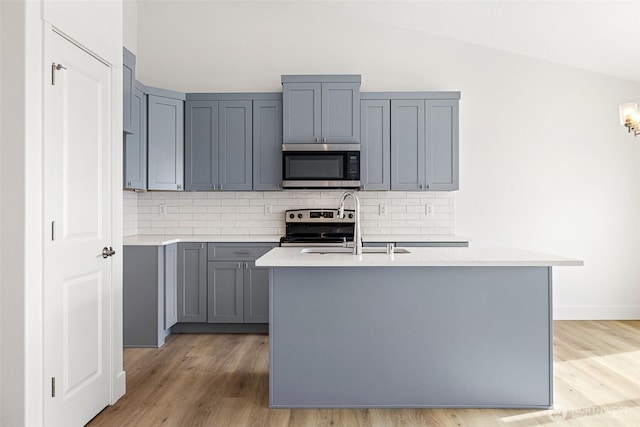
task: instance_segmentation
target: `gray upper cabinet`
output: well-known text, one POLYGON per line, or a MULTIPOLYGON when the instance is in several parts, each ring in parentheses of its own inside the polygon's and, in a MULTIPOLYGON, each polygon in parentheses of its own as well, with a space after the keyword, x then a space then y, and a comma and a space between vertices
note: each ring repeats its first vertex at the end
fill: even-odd
POLYGON ((281 188, 282 176, 282 144, 283 140, 282 129, 283 120, 282 115, 282 100, 255 100, 253 104, 253 190, 277 190, 281 188))
POLYGON ((361 156, 361 179, 364 190, 441 191, 459 190, 459 106, 460 92, 377 92, 379 93, 361 93, 361 131, 362 135, 361 156))
POLYGON ((164 328, 167 329, 176 324, 178 320, 177 291, 177 278, 178 280, 177 267, 178 259, 177 244, 173 243, 164 247, 165 253, 165 264, 164 262, 165 273, 164 277, 165 281, 165 297, 164 324, 164 328))
POLYGON ((252 100, 210 101, 188 100, 186 104, 185 177, 185 189, 190 190, 252 190, 252 151, 253 147, 252 100))
POLYGON ((124 135, 124 154, 123 158, 124 162, 123 168, 124 174, 124 188, 131 189, 143 190, 147 188, 147 98, 141 85, 137 84, 133 95, 132 111, 133 125, 130 133, 124 135))
POLYGON ((359 75, 340 75, 290 76, 282 75, 283 91, 283 143, 360 143, 360 83, 361 79, 359 75))
POLYGON ((283 123, 283 143, 318 143, 321 139, 321 83, 294 83, 283 83, 283 104, 284 108, 283 123))
POLYGON ((274 190, 281 182, 281 172, 282 114, 282 95, 278 93, 264 93, 202 94, 195 93, 187 95, 185 118, 185 189, 190 190, 274 190))
POLYGON ((216 190, 218 183, 218 149, 219 145, 218 118, 218 101, 194 101, 186 100, 185 127, 185 190, 216 190))
POLYGON ((184 141, 184 93, 181 97, 178 93, 152 88, 147 88, 149 93, 148 98, 148 189, 153 190, 182 190, 184 175, 183 171, 184 141))
POLYGON ((207 267, 206 248, 204 243, 178 243, 177 286, 177 305, 178 309, 177 318, 178 322, 207 323, 207 267))
POLYGON ((252 184, 252 110, 252 101, 219 101, 219 160, 218 164, 219 176, 219 185, 221 190, 252 190, 252 184))
POLYGON ((134 122, 133 114, 134 110, 132 106, 135 86, 135 71, 136 59, 134 54, 127 49, 123 47, 123 130, 125 133, 129 133, 133 132, 134 122))
POLYGON ((363 190, 390 190, 390 185, 390 104, 390 100, 361 100, 361 181, 363 190))
POLYGON ((425 151, 425 100, 391 100, 391 190, 413 191, 424 190, 426 186, 425 164, 426 162, 425 151))
POLYGON ((459 162, 459 139, 458 134, 459 130, 459 108, 457 100, 426 100, 427 161, 427 181, 428 189, 434 191, 450 191, 459 189, 459 172, 458 168, 459 162))
POLYGON ((327 82, 322 84, 322 143, 360 143, 360 83, 335 83, 327 82))

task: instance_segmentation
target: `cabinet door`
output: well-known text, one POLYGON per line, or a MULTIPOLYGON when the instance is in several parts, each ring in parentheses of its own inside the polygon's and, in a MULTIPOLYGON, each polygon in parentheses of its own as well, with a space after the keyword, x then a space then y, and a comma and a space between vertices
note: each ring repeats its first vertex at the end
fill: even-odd
POLYGON ((427 166, 427 189, 435 191, 441 190, 445 191, 458 190, 459 186, 458 160, 459 156, 458 149, 458 139, 459 116, 457 100, 426 100, 427 166))
POLYGON ((361 178, 363 190, 390 190, 390 100, 363 100, 361 103, 361 178))
POLYGON ((426 186, 425 163, 425 100, 391 100, 391 189, 409 191, 424 190, 426 186))
POLYGON ((321 83, 285 83, 283 86, 283 139, 284 143, 315 143, 320 142, 321 134, 321 83))
POLYGON ((147 104, 146 95, 137 87, 134 91, 132 107, 133 115, 133 124, 132 133, 125 135, 124 159, 124 188, 131 189, 139 189, 143 190, 147 188, 147 104))
POLYGON ((178 277, 177 290, 178 288, 177 301, 178 310, 177 317, 178 322, 206 323, 207 319, 207 282, 206 249, 204 243, 178 243, 178 262, 177 267, 178 277))
POLYGON ((219 173, 218 177, 221 190, 252 190, 252 101, 219 101, 219 150, 218 167, 219 173))
POLYGON ((218 101, 187 101, 185 115, 185 190, 216 190, 218 183, 218 149, 219 145, 218 124, 218 101))
POLYGON ((135 123, 133 113, 134 115, 133 101, 135 82, 135 55, 123 47, 123 130, 125 133, 129 133, 133 132, 133 127, 135 123))
POLYGON ((254 262, 245 262, 244 279, 244 323, 269 323, 269 268, 261 267, 256 267, 254 262))
POLYGON ((360 83, 322 83, 322 129, 321 131, 323 143, 360 143, 360 83))
POLYGON ((173 244, 165 246, 165 261, 164 265, 165 269, 164 282, 164 292, 165 296, 164 300, 165 304, 164 311, 164 328, 167 329, 176 324, 178 319, 177 302, 177 280, 178 276, 177 271, 178 254, 177 249, 177 244, 173 244))
POLYGON ((282 132, 282 100, 271 100, 257 101, 253 101, 253 190, 277 190, 281 188, 282 178, 282 143, 283 139, 282 132))
POLYGON ((148 186, 150 190, 182 190, 183 186, 184 125, 184 101, 155 95, 148 95, 148 186))
POLYGON ((243 323, 243 263, 239 262, 208 262, 207 280, 208 320, 209 323, 243 323))

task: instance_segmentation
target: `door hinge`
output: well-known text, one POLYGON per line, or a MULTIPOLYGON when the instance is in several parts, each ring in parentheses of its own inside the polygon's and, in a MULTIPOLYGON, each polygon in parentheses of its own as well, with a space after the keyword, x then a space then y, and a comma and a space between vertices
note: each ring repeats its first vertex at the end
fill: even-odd
POLYGON ((55 377, 52 377, 51 380, 51 397, 55 397, 56 395, 55 390, 56 392, 55 383, 55 377))
POLYGON ((52 241, 55 240, 55 221, 52 221, 51 224, 51 239, 52 241))
POLYGON ((64 70, 68 69, 61 64, 52 63, 51 70, 52 68, 52 73, 51 84, 53 85, 57 84, 55 83, 55 79, 56 71, 58 71, 62 69, 66 69, 64 70))

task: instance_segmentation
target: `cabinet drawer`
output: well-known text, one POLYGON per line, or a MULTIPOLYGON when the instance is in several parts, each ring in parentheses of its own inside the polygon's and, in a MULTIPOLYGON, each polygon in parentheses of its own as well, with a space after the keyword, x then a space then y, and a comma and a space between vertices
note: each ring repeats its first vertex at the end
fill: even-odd
POLYGON ((277 245, 275 244, 252 244, 248 245, 224 244, 209 243, 207 252, 208 260, 233 260, 252 261, 260 257, 277 245))

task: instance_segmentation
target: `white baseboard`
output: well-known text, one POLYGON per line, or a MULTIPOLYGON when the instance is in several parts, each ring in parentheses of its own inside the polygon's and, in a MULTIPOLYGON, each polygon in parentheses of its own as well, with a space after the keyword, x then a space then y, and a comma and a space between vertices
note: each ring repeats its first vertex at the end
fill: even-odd
POLYGON ((554 320, 640 320, 640 304, 633 306, 554 306, 553 311, 553 316, 554 320))

